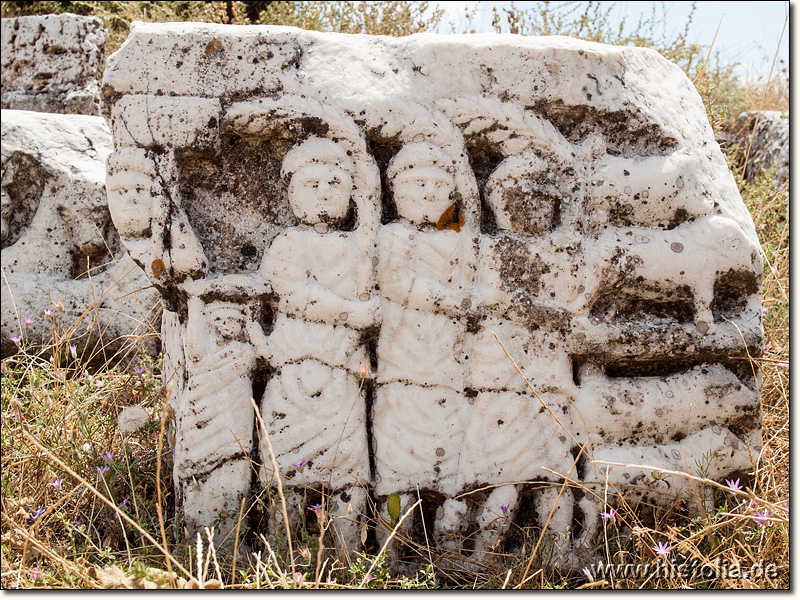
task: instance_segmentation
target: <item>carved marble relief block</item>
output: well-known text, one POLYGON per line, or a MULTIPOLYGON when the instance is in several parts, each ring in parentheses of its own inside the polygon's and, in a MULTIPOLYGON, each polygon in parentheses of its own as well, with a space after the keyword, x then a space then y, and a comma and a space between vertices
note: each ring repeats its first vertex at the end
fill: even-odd
MULTIPOLYGON (((110 58, 104 80, 105 111, 117 146, 109 161, 109 184, 137 191, 109 201, 122 241, 162 294, 167 309, 163 341, 177 409, 176 482, 192 526, 209 525, 213 514, 233 508, 250 487, 274 484, 267 438, 286 486, 321 491, 350 548, 359 546, 368 504, 388 519, 387 499, 397 493, 404 509, 421 497, 423 509, 408 518, 408 535, 427 533, 456 560, 479 556, 510 530, 504 524, 544 527, 564 476, 590 489, 649 484, 653 495, 684 485, 674 477, 645 482, 648 472, 606 463, 632 463, 693 472, 695 461, 711 452, 710 477, 749 471, 761 445, 757 374, 746 358, 761 353, 760 293, 762 262, 755 229, 708 124, 701 100, 681 70, 650 50, 612 47, 562 38, 420 35, 399 39, 306 32, 294 28, 135 24, 125 46, 110 58)), ((548 527, 563 553, 580 552, 597 528, 592 496, 575 487, 563 493, 548 527)))
POLYGON ((2 108, 52 113, 100 115, 99 97, 100 81, 104 64, 107 33, 100 18, 66 14, 2 18, 0 62, 2 66, 2 108))
MULTIPOLYGON (((103 363, 108 360, 132 360, 142 348, 154 356, 158 353, 160 298, 141 269, 129 257, 112 222, 106 195, 106 160, 113 149, 110 132, 102 116, 49 114, 5 109, 2 113, 2 317, 3 357, 16 349, 10 338, 20 337, 26 342, 75 345, 82 357, 103 363)), ((110 196, 131 196, 133 188, 126 185, 124 190, 111 188, 110 196)))

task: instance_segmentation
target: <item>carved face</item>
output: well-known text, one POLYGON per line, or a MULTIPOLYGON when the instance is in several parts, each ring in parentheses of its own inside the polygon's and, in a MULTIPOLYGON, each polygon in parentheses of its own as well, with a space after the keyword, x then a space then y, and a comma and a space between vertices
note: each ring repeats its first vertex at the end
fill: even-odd
POLYGON ((230 302, 214 302, 206 304, 197 298, 189 298, 189 323, 187 327, 186 344, 187 355, 193 362, 197 363, 208 357, 210 348, 223 343, 237 340, 242 337, 246 316, 241 306, 230 302))
POLYGON ((559 215, 561 190, 556 182, 557 174, 564 171, 563 165, 549 163, 529 151, 506 159, 494 171, 487 182, 486 188, 487 200, 499 229, 528 237, 538 237, 543 235, 555 225, 559 215))
POLYGON ((151 224, 150 212, 152 199, 148 191, 142 191, 135 189, 119 190, 108 194, 109 206, 113 221, 121 234, 127 237, 149 237, 151 224))
POLYGON ((540 190, 534 180, 510 178, 495 185, 489 196, 489 203, 495 210, 495 217, 499 227, 521 235, 530 236, 542 236, 552 225, 556 216, 557 200, 540 190))
POLYGON ((446 171, 434 166, 415 166, 397 174, 393 182, 394 198, 399 215, 414 223, 419 224, 429 222, 435 223, 446 209, 452 204, 450 196, 454 188, 454 181, 452 175, 446 171))
POLYGON ((336 165, 321 163, 311 163, 297 170, 292 177, 289 186, 289 202, 293 212, 302 221, 312 225, 332 219, 341 219, 347 214, 353 184, 350 175, 343 169, 336 165))
POLYGON ((290 179, 288 186, 289 204, 294 214, 305 224, 312 225, 340 220, 346 216, 353 190, 352 171, 354 163, 342 145, 326 138, 311 137, 293 148, 286 154, 282 167, 282 175, 290 179))
POLYGON ((147 157, 143 149, 125 148, 113 153, 109 160, 109 170, 106 182, 109 208, 114 224, 122 237, 135 238, 150 236, 152 202, 154 193, 160 193, 160 187, 155 179, 156 168, 152 160, 147 157))
POLYGON ((5 247, 5 243, 9 236, 9 229, 8 217, 10 217, 12 206, 11 200, 4 188, 0 193, 0 213, 2 217, 1 226, 2 224, 1 238, 3 247, 5 247))
POLYGON ((417 142, 406 145, 391 162, 386 174, 390 178, 395 203, 399 215, 414 224, 436 223, 441 216, 453 203, 451 195, 455 188, 455 182, 450 162, 442 150, 430 144, 417 142))

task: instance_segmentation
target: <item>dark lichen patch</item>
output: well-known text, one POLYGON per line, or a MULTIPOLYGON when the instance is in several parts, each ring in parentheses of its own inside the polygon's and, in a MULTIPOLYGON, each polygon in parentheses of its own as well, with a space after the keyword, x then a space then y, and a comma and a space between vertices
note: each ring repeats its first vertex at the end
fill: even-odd
POLYGON ((502 210, 509 215, 514 226, 514 233, 525 236, 538 237, 555 228, 559 224, 560 210, 560 200, 538 188, 536 184, 530 180, 520 180, 518 184, 510 187, 505 187, 501 193, 502 197, 502 210))
POLYGON ((619 289, 602 295, 592 306, 590 313, 592 317, 604 322, 612 322, 623 321, 645 323, 658 319, 661 326, 670 323, 689 323, 694 320, 695 312, 692 293, 688 286, 665 288, 652 282, 642 282, 637 289, 619 289))
POLYGON ((633 378, 652 377, 665 378, 689 372, 699 366, 704 367, 707 363, 699 363, 689 360, 673 360, 667 358, 659 360, 655 359, 643 361, 636 360, 620 361, 602 365, 606 377, 613 378, 633 378))
POLYGON ((3 192, 8 196, 8 203, 3 202, 2 217, 4 227, 1 244, 3 249, 16 243, 30 225, 38 209, 44 188, 52 178, 40 167, 39 162, 29 155, 24 153, 14 152, 3 162, 2 185, 3 192))
POLYGON ((573 143, 580 143, 591 133, 600 133, 605 137, 608 153, 613 154, 648 156, 668 154, 677 148, 677 140, 665 134, 659 125, 648 121, 637 109, 633 108, 617 111, 604 111, 588 105, 566 105, 562 99, 551 101, 541 101, 527 108, 550 120, 565 137, 573 143))
POLYGON ((749 300, 755 295, 760 293, 760 287, 757 276, 753 271, 739 271, 731 269, 725 273, 717 277, 714 284, 714 299, 711 307, 715 322, 723 322, 727 319, 734 319, 741 318, 747 310, 749 300))
MULTIPOLYGON (((113 264, 114 256, 120 255, 122 244, 106 207, 95 207, 88 216, 82 216, 81 219, 89 222, 96 230, 93 239, 73 248, 71 252, 72 266, 71 273, 72 279, 81 279, 99 275, 113 264)), ((56 210, 63 218, 69 234, 73 236, 73 227, 77 224, 75 215, 66 214, 67 211, 60 207, 56 210)))
POLYGON ((480 229, 481 233, 493 235, 497 232, 497 228, 494 216, 487 204, 485 186, 490 176, 504 158, 497 145, 488 141, 484 135, 469 136, 465 141, 469 163, 477 181, 480 197, 480 229))
POLYGON ((564 309, 548 306, 542 303, 539 297, 545 292, 542 277, 551 271, 551 266, 537 254, 532 254, 528 244, 524 241, 508 235, 498 236, 494 251, 495 268, 499 271, 501 288, 506 292, 510 302, 507 316, 533 329, 542 328, 548 330, 566 330, 570 321, 570 314, 564 309))
POLYGON ((381 181, 381 196, 382 200, 381 213, 381 224, 387 224, 393 222, 399 218, 396 206, 391 191, 391 187, 386 176, 386 171, 389 163, 394 156, 399 152, 403 145, 402 139, 398 136, 388 137, 381 137, 378 131, 374 131, 368 135, 367 142, 369 151, 375 159, 379 169, 381 181))
POLYGON ((532 297, 537 296, 542 289, 542 276, 551 270, 549 265, 537 254, 532 256, 528 244, 524 241, 506 235, 498 238, 494 248, 495 254, 495 264, 499 271, 502 289, 513 297, 522 295, 532 297))
POLYGON ((758 403, 744 404, 737 405, 736 416, 733 420, 729 420, 725 425, 730 431, 739 437, 744 438, 751 432, 761 427, 762 423, 762 414, 758 403))
POLYGON ((180 182, 181 202, 192 228, 199 239, 208 259, 211 273, 230 273, 253 272, 257 270, 266 248, 274 237, 286 227, 296 225, 297 221, 289 207, 285 184, 280 173, 282 160, 294 140, 281 137, 273 138, 241 139, 235 134, 226 134, 221 140, 224 151, 217 155, 185 151, 181 157, 181 173, 180 182))
POLYGON ((647 325, 663 325, 691 323, 695 317, 694 294, 688 285, 675 286, 666 282, 645 280, 636 273, 642 263, 641 259, 617 249, 611 258, 601 277, 602 284, 594 295, 589 315, 597 322, 614 323, 626 322, 647 325))

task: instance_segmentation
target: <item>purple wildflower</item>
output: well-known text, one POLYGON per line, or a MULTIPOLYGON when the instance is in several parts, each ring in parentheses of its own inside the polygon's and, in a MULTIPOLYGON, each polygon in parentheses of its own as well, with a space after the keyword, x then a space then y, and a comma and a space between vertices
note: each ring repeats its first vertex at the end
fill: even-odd
POLYGON ((21 334, 20 336, 13 336, 10 338, 16 345, 20 345, 22 338, 21 334))
POLYGON ((617 512, 614 508, 611 508, 610 511, 606 512, 601 512, 600 515, 602 519, 614 520, 617 512))
MULTIPOLYGON (((760 511, 756 511, 756 516, 761 517, 767 519, 771 518, 771 515, 768 509, 765 509, 763 513, 760 511)), ((759 527, 763 528, 769 525, 771 521, 767 521, 756 519, 753 520, 759 527)))
POLYGON ((25 520, 28 525, 33 525, 38 519, 45 511, 44 507, 40 506, 38 509, 34 510, 31 509, 30 517, 25 520))
POLYGON ((297 572, 294 572, 293 577, 294 581, 299 585, 302 584, 305 578, 305 574, 297 572))
POLYGON ((671 546, 670 546, 664 542, 659 542, 657 545, 652 547, 652 550, 658 555, 664 556, 668 556, 671 550, 671 546))
POLYGON ((322 522, 324 514, 324 509, 323 504, 319 503, 319 504, 312 505, 308 508, 314 511, 318 521, 322 522))
POLYGON ((79 532, 79 528, 81 525, 81 520, 79 519, 72 523, 70 528, 71 530, 71 536, 74 540, 79 532))
POLYGON ((364 581, 364 583, 368 583, 374 579, 374 576, 370 573, 369 573, 365 576, 364 581))
POLYGON ((39 569, 38 567, 34 567, 29 575, 29 576, 32 581, 36 581, 40 578, 41 574, 39 569))
POLYGON ((145 367, 141 366, 139 367, 134 367, 133 370, 135 374, 140 375, 145 371, 145 367))
POLYGON ((297 462, 292 464, 301 474, 308 463, 308 461, 304 460, 300 460, 297 462))
POLYGON ((742 571, 741 575, 744 580, 750 581, 750 576, 748 572, 746 571, 742 571))
POLYGON ((508 504, 504 504, 500 506, 500 508, 504 516, 508 516, 509 506, 508 504))
POLYGON ((62 381, 65 379, 65 372, 62 370, 55 370, 53 374, 56 379, 62 381))
POLYGON ((595 580, 594 579, 591 571, 589 567, 587 566, 582 569, 583 574, 591 581, 595 580))
POLYGON ((33 323, 33 319, 26 315, 23 319, 26 325, 29 325, 33 323))
POLYGON ((52 315, 52 311, 48 308, 49 309, 44 309, 44 315, 48 317, 52 315))
MULTIPOLYGON (((117 508, 125 509, 127 505, 128 501, 128 500, 127 496, 123 501, 117 508)), ((119 513, 116 509, 115 511, 115 515, 118 515, 119 513)))
POLYGON ((740 479, 738 478, 734 482, 731 478, 731 480, 725 480, 727 485, 732 491, 737 492, 741 491, 744 489, 743 488, 740 484, 740 479))
POLYGON ((102 459, 107 462, 112 462, 113 458, 113 453, 114 452, 110 451, 109 452, 101 456, 102 459))
POLYGON ((52 486, 58 488, 60 488, 63 483, 66 480, 63 477, 47 483, 47 485, 52 486))
POLYGON ((97 467, 97 469, 98 473, 102 476, 106 474, 109 470, 109 468, 108 466, 104 466, 102 467, 97 467))

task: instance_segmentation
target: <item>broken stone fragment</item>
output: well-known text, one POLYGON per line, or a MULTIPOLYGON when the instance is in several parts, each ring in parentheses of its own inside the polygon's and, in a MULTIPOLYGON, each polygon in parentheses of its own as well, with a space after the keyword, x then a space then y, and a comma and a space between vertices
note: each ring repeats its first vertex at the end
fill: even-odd
MULTIPOLYGON (((714 476, 740 470, 760 444, 759 379, 745 358, 761 351, 761 256, 755 229, 709 126, 701 98, 680 69, 649 49, 613 47, 556 37, 418 35, 400 39, 307 32, 292 28, 140 23, 109 61, 104 80, 105 111, 118 146, 108 163, 120 205, 111 209, 125 245, 146 269, 168 304, 164 331, 165 363, 174 374, 180 407, 177 440, 189 460, 176 462, 176 482, 190 527, 210 525, 254 486, 272 486, 279 475, 290 492, 290 523, 299 523, 305 494, 342 522, 340 542, 352 550, 368 539, 359 517, 370 492, 383 519, 374 531, 378 544, 386 541, 398 502, 403 512, 422 502, 403 524, 403 535, 429 535, 454 563, 478 560, 517 526, 545 527, 564 556, 583 556, 598 522, 584 493, 559 490, 564 476, 595 486, 600 459, 688 471, 708 450, 720 453, 714 476), (252 459, 258 482, 241 467, 252 459), (258 403, 260 416, 247 411, 250 396, 258 403), (475 545, 458 541, 475 531, 475 545), (267 441, 279 467, 273 472, 267 441)), ((640 472, 613 468, 607 478, 621 490, 640 472)), ((277 517, 267 527, 274 533, 285 524, 277 517)))
MULTIPOLYGON (((141 348, 155 356, 158 346, 160 300, 142 271, 121 245, 108 210, 105 186, 105 162, 112 149, 111 134, 102 118, 82 115, 61 115, 12 110, 2 110, 2 268, 4 273, 2 296, 2 334, 4 341, 20 336, 23 341, 50 344, 57 340, 74 346, 83 358, 104 361, 114 358, 132 359, 141 348)), ((11 348, 3 346, 4 357, 11 348)))
POLYGON ((99 115, 99 85, 104 64, 107 33, 100 19, 66 13, 55 15, 28 16, 2 19, 0 51, 2 70, 2 108, 52 113, 99 115))

